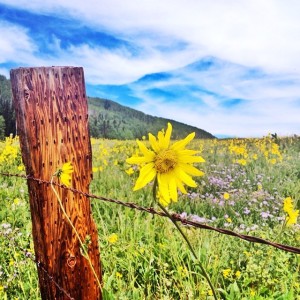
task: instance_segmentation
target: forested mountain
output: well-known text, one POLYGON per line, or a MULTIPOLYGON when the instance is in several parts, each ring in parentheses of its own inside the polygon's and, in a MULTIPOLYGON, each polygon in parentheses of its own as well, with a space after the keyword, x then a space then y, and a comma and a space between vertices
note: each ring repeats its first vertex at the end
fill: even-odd
POLYGON ((16 130, 15 123, 15 119, 14 110, 12 106, 12 96, 10 80, 7 80, 5 76, 1 75, 0 76, 0 138, 3 140, 4 136, 8 136, 12 133, 15 134, 16 130))
POLYGON ((214 138, 213 135, 201 129, 184 124, 176 121, 158 117, 155 117, 119 104, 113 101, 99 98, 89 98, 88 100, 89 106, 91 135, 114 139, 131 139, 140 138, 147 135, 150 132, 155 135, 160 130, 167 127, 167 123, 171 122, 173 129, 172 138, 176 139, 185 137, 188 133, 195 132, 197 138, 214 138))
MULTIPOLYGON (((163 128, 166 128, 168 122, 171 122, 173 126, 173 131, 172 138, 176 139, 185 137, 189 132, 195 132, 197 138, 214 138, 214 136, 204 130, 171 120, 152 116, 119 104, 110 100, 89 97, 88 100, 90 128, 91 136, 98 138, 101 137, 111 139, 132 139, 141 138, 150 132, 156 135, 157 132, 163 128)), ((11 82, 4 76, 0 75, 0 139, 12 133, 16 133, 14 110, 13 111, 12 103, 11 82)))

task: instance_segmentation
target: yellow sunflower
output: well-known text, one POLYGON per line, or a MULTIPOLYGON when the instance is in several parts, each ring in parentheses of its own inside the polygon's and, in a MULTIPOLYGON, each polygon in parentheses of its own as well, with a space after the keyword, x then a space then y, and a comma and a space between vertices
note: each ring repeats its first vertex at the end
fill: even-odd
POLYGON ((160 131, 158 133, 157 138, 150 133, 149 134, 149 139, 152 150, 146 147, 143 142, 137 141, 139 148, 143 155, 144 156, 132 156, 126 160, 127 163, 141 165, 140 173, 133 190, 135 191, 142 188, 157 177, 159 199, 160 203, 166 206, 172 201, 176 202, 178 199, 178 190, 185 194, 187 193, 184 184, 191 187, 196 187, 196 183, 191 176, 202 176, 205 174, 193 166, 192 163, 200 163, 206 161, 200 156, 194 156, 200 152, 198 151, 185 149, 185 146, 195 137, 195 133, 189 134, 185 139, 178 141, 171 145, 170 146, 170 141, 172 130, 172 126, 169 122, 168 124, 166 132, 160 131))
POLYGON ((71 162, 66 162, 68 163, 63 164, 62 168, 58 170, 57 175, 60 180, 61 184, 66 185, 64 186, 70 187, 71 183, 72 174, 74 170, 73 165, 72 166, 71 162))

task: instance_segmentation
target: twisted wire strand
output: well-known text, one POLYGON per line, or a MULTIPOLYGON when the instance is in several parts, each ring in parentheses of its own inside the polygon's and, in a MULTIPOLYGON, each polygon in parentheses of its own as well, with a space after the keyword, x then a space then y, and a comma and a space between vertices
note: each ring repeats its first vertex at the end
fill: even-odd
MULTIPOLYGON (((176 213, 171 214, 173 220, 180 222, 184 225, 192 226, 192 227, 204 229, 214 231, 223 234, 239 238, 246 241, 250 242, 263 244, 274 247, 281 250, 297 254, 300 254, 300 248, 269 241, 262 238, 238 233, 231 230, 209 226, 209 225, 192 221, 182 217, 176 213)), ((95 199, 120 205, 133 209, 134 209, 163 217, 168 217, 164 212, 158 211, 151 207, 147 208, 143 207, 131 202, 126 202, 115 199, 105 197, 83 192, 79 190, 72 188, 67 187, 58 183, 53 182, 53 184, 61 188, 66 189, 79 194, 85 197, 95 199)), ((38 182, 40 184, 50 184, 50 181, 40 179, 33 177, 29 175, 16 174, 6 173, 0 172, 0 175, 11 177, 17 177, 38 182)))
POLYGON ((32 253, 21 247, 17 245, 15 246, 24 253, 25 257, 30 259, 36 264, 37 268, 41 269, 45 274, 48 278, 50 282, 53 282, 55 286, 59 289, 59 291, 66 295, 70 300, 76 300, 72 297, 71 297, 69 293, 55 281, 52 275, 48 273, 48 271, 43 267, 42 263, 38 261, 32 253))

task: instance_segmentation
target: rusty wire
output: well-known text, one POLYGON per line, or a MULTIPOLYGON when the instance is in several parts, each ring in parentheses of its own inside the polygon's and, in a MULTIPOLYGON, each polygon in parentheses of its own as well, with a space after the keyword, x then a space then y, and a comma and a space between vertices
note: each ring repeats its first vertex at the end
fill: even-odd
MULTIPOLYGON (((219 233, 240 238, 241 239, 250 242, 263 244, 274 247, 281 250, 297 254, 300 254, 300 248, 269 241, 258 237, 236 233, 236 232, 226 229, 213 227, 205 224, 192 221, 182 217, 176 213, 171 214, 171 216, 174 221, 180 222, 184 225, 192 226, 192 227, 215 231, 219 233)), ((147 208, 137 205, 131 202, 126 202, 101 196, 99 196, 83 192, 73 188, 69 188, 63 185, 54 182, 53 184, 60 187, 81 195, 85 197, 90 198, 96 199, 107 202, 114 203, 130 208, 149 213, 154 215, 158 215, 164 217, 168 217, 164 212, 158 211, 151 207, 147 208)), ((11 177, 17 177, 24 178, 28 180, 32 180, 37 182, 41 184, 51 184, 50 181, 40 179, 27 175, 16 174, 6 173, 0 172, 0 175, 11 177)))
POLYGON ((39 262, 33 254, 25 249, 17 245, 15 245, 16 247, 24 253, 25 257, 29 258, 30 259, 36 264, 37 268, 41 269, 45 274, 48 278, 50 282, 53 282, 60 292, 64 294, 71 300, 76 300, 72 297, 71 297, 69 293, 62 287, 56 282, 52 275, 48 273, 48 272, 43 266, 41 262, 39 262))

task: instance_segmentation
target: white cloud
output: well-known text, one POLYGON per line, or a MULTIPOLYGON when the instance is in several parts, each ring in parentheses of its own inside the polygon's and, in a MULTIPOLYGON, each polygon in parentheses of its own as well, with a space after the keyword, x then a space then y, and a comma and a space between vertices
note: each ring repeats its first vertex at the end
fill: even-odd
POLYGON ((299 116, 300 108, 295 109, 295 106, 280 102, 268 101, 264 103, 263 109, 258 108, 256 103, 250 103, 243 112, 236 110, 231 110, 229 112, 226 108, 206 109, 204 114, 202 108, 194 105, 192 107, 186 103, 184 105, 177 103, 170 104, 160 101, 159 105, 151 99, 145 96, 146 100, 143 104, 137 106, 136 108, 149 114, 171 119, 201 128, 217 136, 224 135, 236 137, 260 137, 275 132, 280 135, 291 135, 299 132, 299 116))
POLYGON ((1 31, 0 40, 0 63, 5 63, 8 61, 21 62, 29 57, 33 58, 32 54, 36 49, 34 44, 24 28, 15 25, 7 22, 0 21, 0 33, 1 31))
POLYGON ((279 74, 263 73, 259 76, 249 74, 247 69, 241 66, 226 64, 226 66, 222 66, 215 69, 202 72, 184 69, 178 72, 178 75, 185 79, 185 84, 189 83, 228 98, 240 98, 250 100, 257 100, 272 99, 274 100, 288 98, 296 98, 300 97, 300 76, 293 76, 285 74, 279 74))
POLYGON ((300 80, 289 81, 289 78, 279 76, 269 76, 265 74, 256 78, 245 79, 245 68, 228 64, 223 69, 193 72, 188 68, 174 72, 175 76, 158 82, 149 82, 132 85, 134 96, 141 98, 145 101, 134 108, 149 114, 172 119, 204 129, 216 135, 247 136, 261 136, 276 132, 282 135, 299 134, 300 96, 300 80), (163 90, 169 90, 173 87, 175 94, 177 89, 188 84, 216 93, 211 95, 194 89, 186 94, 194 96, 194 100, 190 101, 183 96, 181 100, 171 103, 163 97, 150 97, 146 90, 153 88, 159 88, 163 90), (242 99, 240 104, 230 107, 224 103, 236 98, 242 99), (194 101, 199 98, 199 105, 194 101))
MULTIPOLYGON (((118 0, 84 1, 78 1, 65 0, 61 1, 47 0, 42 1, 9 0, 0 2, 44 13, 55 13, 63 17, 67 15, 72 16, 82 22, 118 35, 142 47, 155 47, 163 42, 164 38, 168 37, 169 41, 176 40, 187 42, 193 49, 197 49, 198 57, 208 54, 227 60, 249 66, 258 66, 270 71, 299 73, 300 67, 300 23, 299 18, 300 2, 296 0, 291 0, 287 3, 279 0, 225 1, 220 0, 212 1, 175 0, 155 1, 143 1, 142 3, 138 0, 124 1, 118 0)), ((168 60, 168 52, 163 59, 168 60)))
POLYGON ((91 46, 87 44, 76 45, 72 45, 66 49, 61 49, 61 41, 53 37, 53 44, 48 47, 55 50, 55 55, 35 59, 35 63, 42 65, 75 65, 84 67, 87 81, 91 84, 122 84, 134 81, 147 74, 155 72, 160 72, 173 69, 191 62, 194 56, 193 49, 188 50, 185 52, 170 52, 167 60, 165 60, 163 54, 154 49, 147 49, 139 56, 133 56, 126 48, 108 49, 101 47, 91 46))

